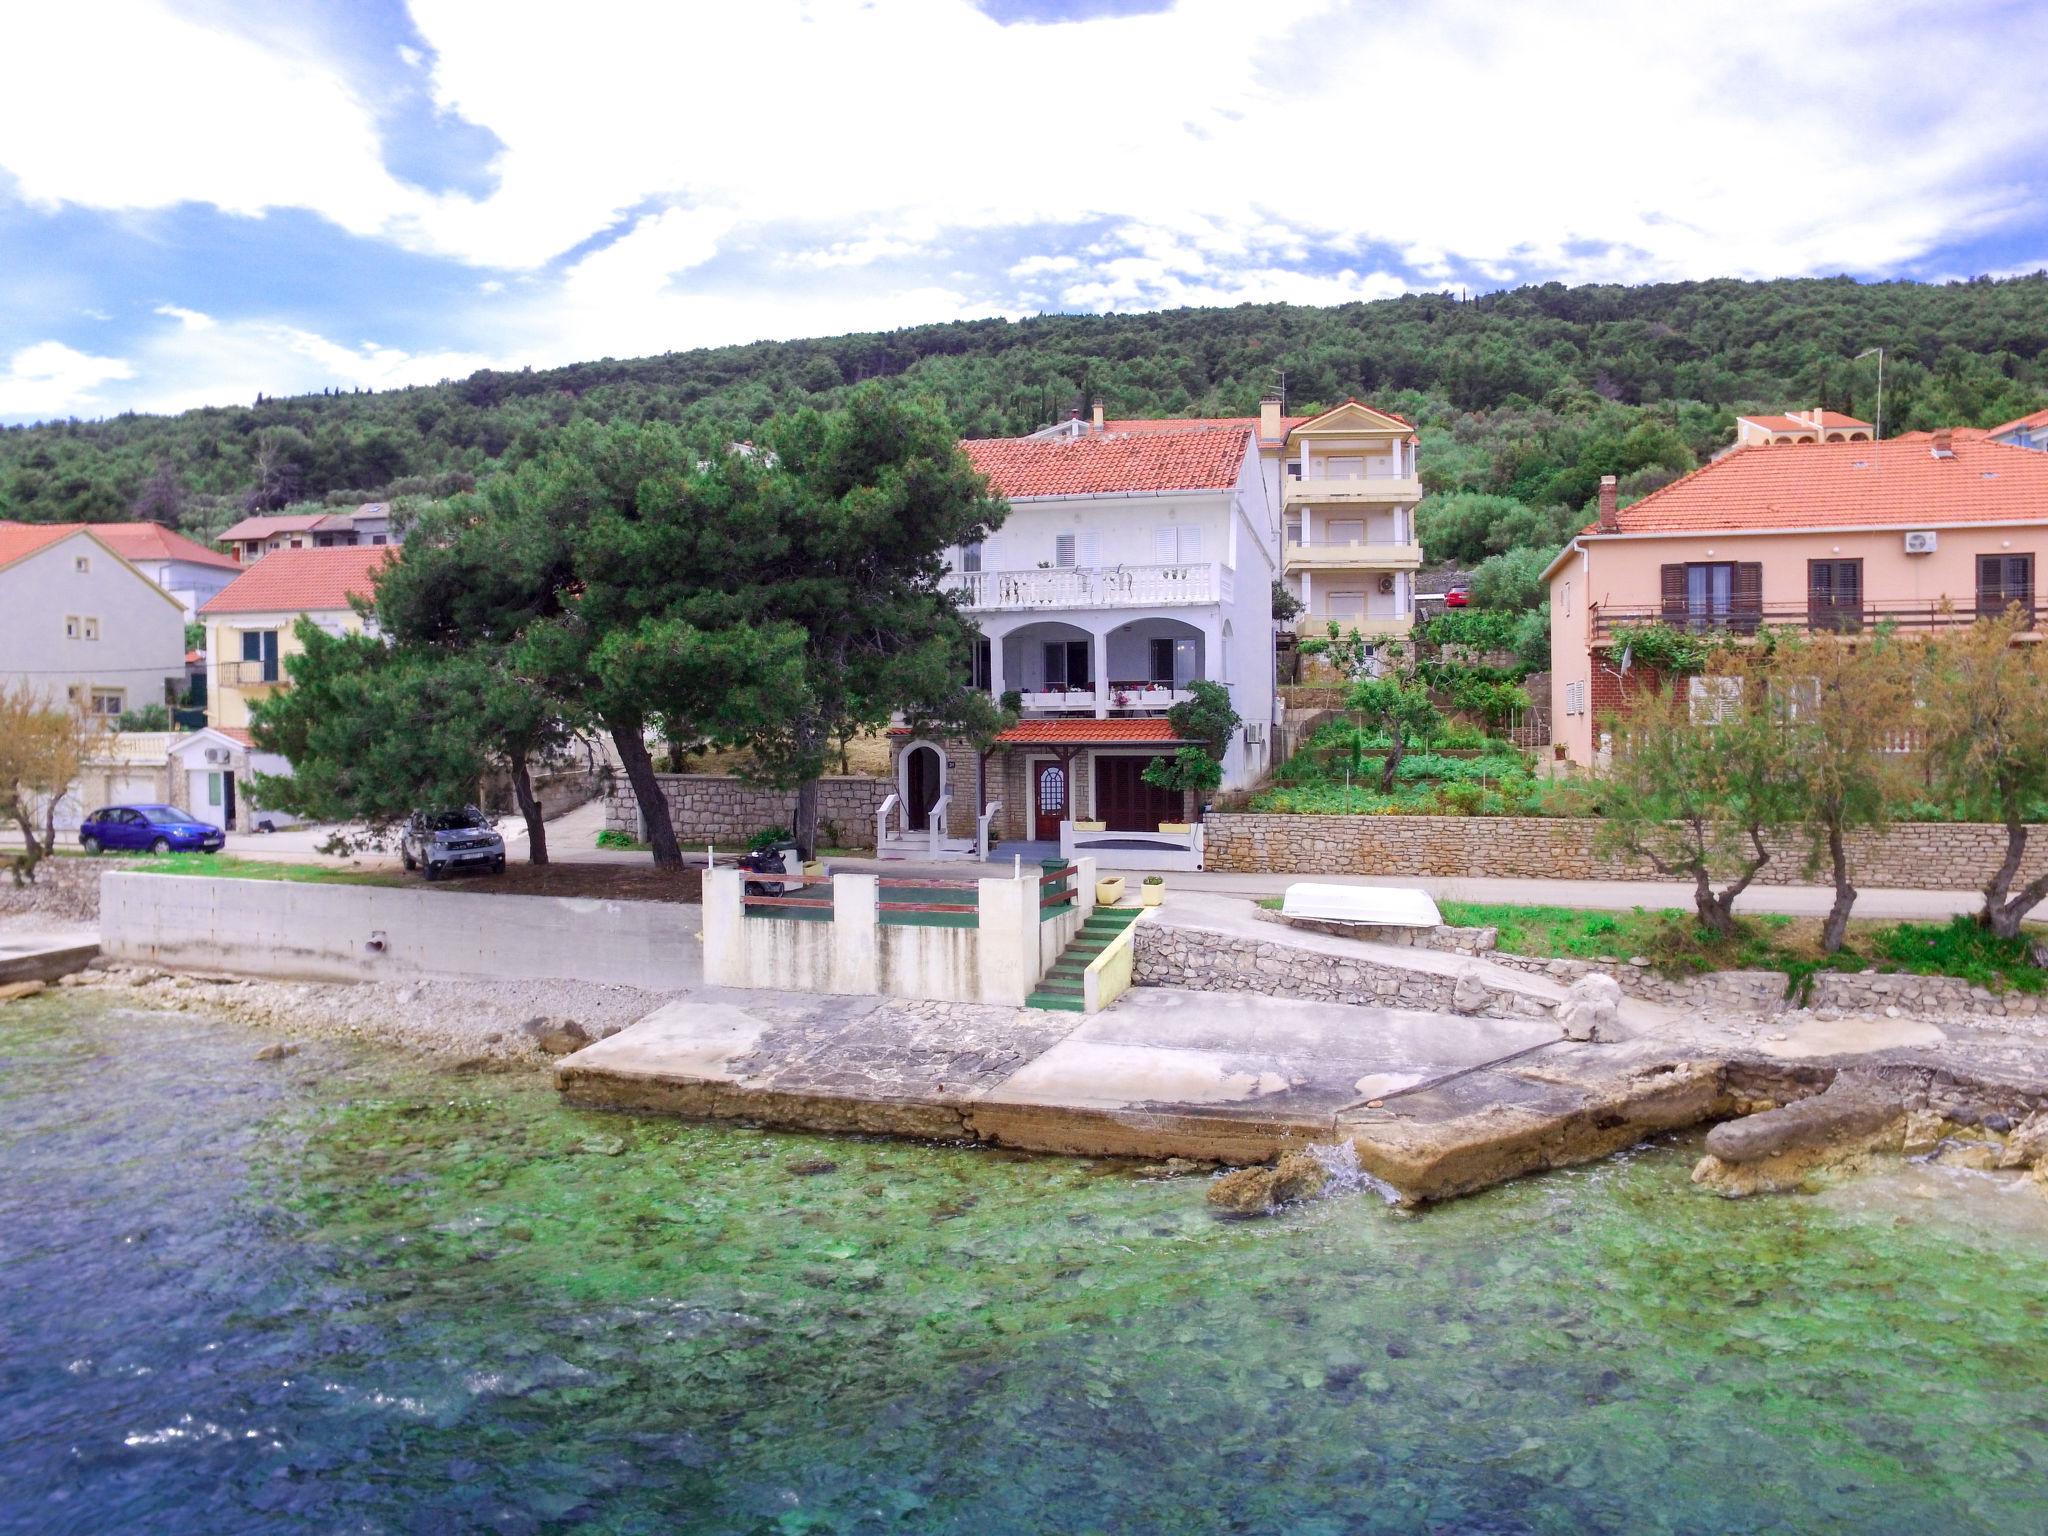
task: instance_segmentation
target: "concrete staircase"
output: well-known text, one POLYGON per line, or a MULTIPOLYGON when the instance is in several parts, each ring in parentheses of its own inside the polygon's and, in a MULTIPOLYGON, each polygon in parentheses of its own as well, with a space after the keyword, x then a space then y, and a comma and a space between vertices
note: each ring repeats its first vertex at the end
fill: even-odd
POLYGON ((1140 915, 1144 908, 1135 905, 1127 907, 1095 907, 1027 1000, 1026 1006, 1048 1010, 1085 1011, 1083 975, 1092 961, 1140 915))

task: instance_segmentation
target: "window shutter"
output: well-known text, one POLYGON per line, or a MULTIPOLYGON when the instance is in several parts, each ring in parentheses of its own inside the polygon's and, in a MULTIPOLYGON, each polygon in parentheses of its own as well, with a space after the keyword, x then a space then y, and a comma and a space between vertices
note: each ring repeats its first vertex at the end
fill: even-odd
POLYGON ((1662 613, 1667 617, 1683 617, 1687 609, 1687 580, 1685 564, 1662 564, 1661 572, 1662 613))
POLYGON ((1181 562, 1188 563, 1198 562, 1203 558, 1202 549, 1201 530, 1199 526, 1182 526, 1179 530, 1177 559, 1181 562))
POLYGON ((1177 558, 1177 544, 1176 529, 1170 525, 1154 528, 1153 547, 1153 559, 1156 564, 1172 564, 1177 558))
POLYGON ((1100 549, 1100 535, 1096 533, 1083 533, 1079 538, 1079 564, 1083 567, 1094 568, 1101 566, 1100 549))
POLYGON ((1060 568, 1072 568, 1076 563, 1076 537, 1072 534, 1058 534, 1055 541, 1055 565, 1060 568))
POLYGON ((1732 612, 1760 614, 1762 606, 1762 564, 1758 562, 1745 562, 1734 565, 1731 599, 1732 612))

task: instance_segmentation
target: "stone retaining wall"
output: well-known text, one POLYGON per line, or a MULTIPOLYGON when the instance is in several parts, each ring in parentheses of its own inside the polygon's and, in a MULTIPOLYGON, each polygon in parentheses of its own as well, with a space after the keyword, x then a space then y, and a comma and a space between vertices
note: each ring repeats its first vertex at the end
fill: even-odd
MULTIPOLYGON (((763 828, 791 826, 797 792, 758 787, 731 776, 700 774, 658 774, 668 804, 669 818, 683 847, 746 842, 763 828)), ((823 847, 873 848, 876 813, 895 786, 888 780, 863 776, 833 776, 820 780, 820 842, 823 847)), ((606 828, 639 839, 643 830, 637 798, 623 774, 614 775, 606 793, 606 828)))
POLYGON ((1810 1006, 1815 1010, 1830 1010, 1845 1013, 1873 1013, 1893 1006, 1908 1014, 1970 1014, 2002 1016, 2035 1016, 2048 1012, 2048 997, 2011 991, 1996 993, 1958 978, 1893 974, 1853 974, 1825 973, 1816 977, 1810 1006))
POLYGON ((1444 976, 1376 963, 1368 956, 1331 955, 1287 945, 1145 921, 1135 927, 1135 984, 1209 991, 1248 991, 1274 996, 1498 1017, 1550 1017, 1549 1004, 1471 977, 1444 976))
MULTIPOLYGON (((1597 819, 1415 816, 1330 816, 1266 813, 1215 813, 1205 819, 1206 869, 1225 872, 1576 879, 1662 879, 1649 865, 1594 852, 1597 819)), ((1995 824, 1913 823, 1850 839, 1853 879, 1863 888, 1977 889, 2004 855, 2005 831, 1995 824)), ((1806 871, 1807 842, 1795 832, 1784 828, 1766 838, 1773 857, 1758 876, 1759 884, 1825 883, 1806 871)), ((2048 836, 2035 827, 2019 877, 2023 882, 2048 869, 2048 836)))

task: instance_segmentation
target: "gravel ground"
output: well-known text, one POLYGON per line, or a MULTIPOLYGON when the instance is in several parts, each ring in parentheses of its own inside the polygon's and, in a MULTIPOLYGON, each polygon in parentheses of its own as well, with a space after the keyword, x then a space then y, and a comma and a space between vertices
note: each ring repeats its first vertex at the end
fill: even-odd
POLYGON ((0 871, 0 917, 29 916, 69 923, 93 923, 98 918, 100 865, 82 857, 47 858, 39 863, 33 884, 17 887, 8 875, 0 871))
POLYGON ((63 979, 60 986, 90 988, 114 994, 128 1006, 202 1013, 243 1022, 294 1037, 367 1040, 445 1062, 530 1067, 548 1065, 555 1053, 541 1048, 539 1041, 572 1023, 592 1040, 613 1034, 661 1004, 669 995, 625 987, 562 981, 416 981, 404 983, 279 982, 200 973, 170 974, 157 969, 114 965, 89 969, 63 979))

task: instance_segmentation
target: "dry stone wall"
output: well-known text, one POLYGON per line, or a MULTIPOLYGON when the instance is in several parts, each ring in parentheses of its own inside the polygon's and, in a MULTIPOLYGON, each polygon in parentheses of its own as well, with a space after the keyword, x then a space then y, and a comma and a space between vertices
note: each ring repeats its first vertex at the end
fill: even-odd
MULTIPOLYGON (((766 827, 790 827, 794 814, 796 792, 763 788, 723 775, 657 774, 668 803, 669 819, 682 846, 742 843, 766 827)), ((876 812, 894 787, 888 780, 859 776, 835 776, 820 780, 820 844, 848 848, 873 848, 876 812)), ((615 774, 606 791, 606 828, 639 839, 643 832, 639 804, 628 780, 615 774)))
MULTIPOLYGON (((1334 816, 1264 813, 1216 813, 1205 819, 1206 868, 1217 872, 1650 880, 1664 878, 1647 864, 1595 852, 1596 819, 1376 815, 1334 816)), ((1852 878, 1862 888, 1979 888, 2004 854, 2005 829, 1992 824, 1913 823, 1850 839, 1852 878)), ((1806 869, 1807 843, 1796 831, 1781 829, 1766 839, 1773 856, 1757 877, 1759 884, 1806 884, 1819 880, 1806 869)), ((2048 829, 2034 828, 2020 875, 2023 882, 2048 869, 2048 829)))

